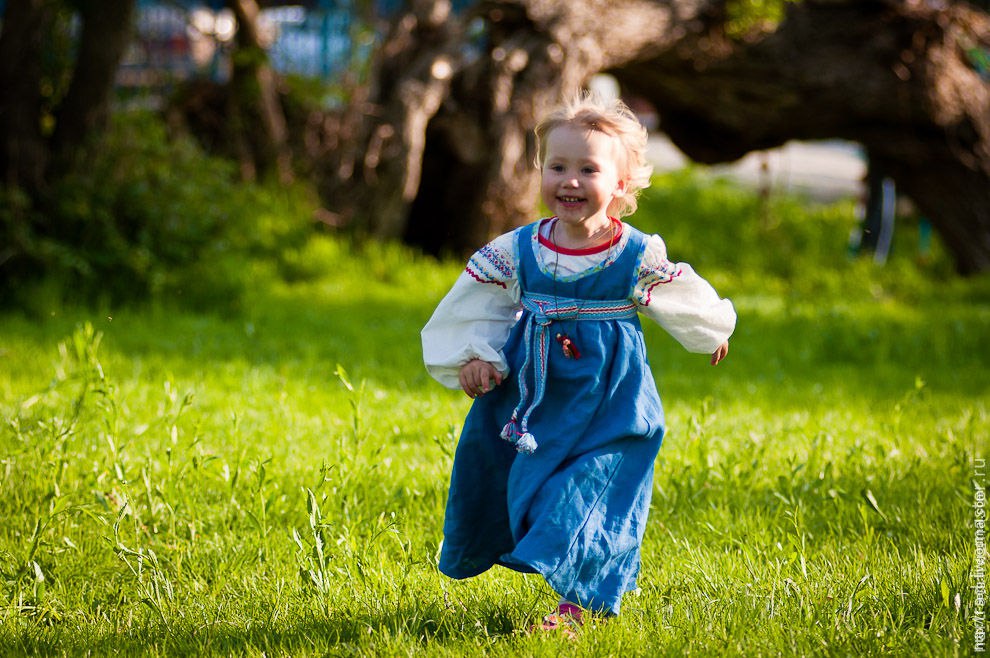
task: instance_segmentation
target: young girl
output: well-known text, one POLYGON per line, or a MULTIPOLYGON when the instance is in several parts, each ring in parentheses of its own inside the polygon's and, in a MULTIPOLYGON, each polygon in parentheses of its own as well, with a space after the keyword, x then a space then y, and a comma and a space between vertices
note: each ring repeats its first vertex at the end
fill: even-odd
POLYGON ((710 354, 713 366, 726 356, 736 317, 732 306, 686 264, 668 261, 664 242, 616 219, 636 210, 636 194, 648 185, 652 167, 645 160, 647 134, 624 103, 583 95, 553 111, 536 129, 542 200, 554 215, 499 237, 475 253, 422 332, 425 364, 433 377, 450 388, 459 388, 474 399, 456 450, 445 519, 439 570, 456 579, 474 576, 497 564, 522 572, 539 573, 561 597, 557 612, 544 619, 543 629, 580 623, 581 609, 617 615, 623 593, 635 588, 651 494, 654 463, 664 431, 664 414, 647 359, 638 313, 658 322, 689 351, 710 354))

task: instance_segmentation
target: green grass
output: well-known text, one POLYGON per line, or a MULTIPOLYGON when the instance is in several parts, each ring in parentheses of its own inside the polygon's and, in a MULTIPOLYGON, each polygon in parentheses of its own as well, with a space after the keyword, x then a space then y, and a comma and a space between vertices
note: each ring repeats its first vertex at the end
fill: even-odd
POLYGON ((953 277, 940 250, 925 265, 914 264, 911 225, 899 227, 896 260, 883 269, 846 257, 845 241, 854 219, 849 204, 824 207, 778 198, 768 206, 730 187, 679 174, 659 179, 634 222, 665 235, 672 256, 689 261, 736 303, 740 321, 727 362, 711 369, 703 356, 686 354, 657 327, 646 328, 651 357, 667 410, 669 431, 660 455, 639 591, 626 596, 621 617, 582 633, 576 642, 525 632, 556 600, 540 579, 499 569, 460 583, 437 574, 436 559, 453 445, 470 400, 431 382, 421 365, 418 332, 460 269, 459 263, 434 263, 393 247, 372 254, 324 237, 288 257, 294 283, 282 283, 259 264, 256 284, 237 313, 201 314, 157 302, 141 308, 99 309, 36 304, 31 313, 0 314, 0 640, 3 655, 705 655, 969 655, 974 644, 974 501, 975 459, 988 457, 990 285, 953 277))

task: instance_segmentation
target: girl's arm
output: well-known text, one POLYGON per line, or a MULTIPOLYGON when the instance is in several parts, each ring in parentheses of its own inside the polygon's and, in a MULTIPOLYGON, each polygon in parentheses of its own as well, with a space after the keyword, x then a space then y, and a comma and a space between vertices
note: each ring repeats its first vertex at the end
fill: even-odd
POLYGON ((488 379, 498 381, 509 371, 501 350, 516 319, 520 305, 520 300, 514 252, 514 235, 510 233, 497 238, 474 254, 421 333, 424 361, 429 373, 443 385, 453 389, 461 388, 470 395, 476 392, 474 384, 480 382, 480 373, 471 381, 471 391, 461 381, 462 368, 476 360, 489 364, 498 377, 492 376, 488 379))
POLYGON ((640 268, 633 298, 639 305, 642 313, 662 326, 683 346, 690 352, 710 354, 712 366, 716 364, 728 353, 728 340, 735 327, 736 314, 730 301, 721 298, 711 285, 696 273, 689 264, 673 262, 668 259, 665 244, 658 235, 649 237, 640 268))

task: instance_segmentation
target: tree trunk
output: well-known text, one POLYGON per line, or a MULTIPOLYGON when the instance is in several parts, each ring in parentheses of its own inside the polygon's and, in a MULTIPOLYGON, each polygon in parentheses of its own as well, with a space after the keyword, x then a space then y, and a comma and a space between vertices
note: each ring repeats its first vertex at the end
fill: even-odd
POLYGON ((274 170, 284 184, 293 179, 291 152, 289 148, 287 125, 278 90, 277 77, 269 62, 259 27, 260 8, 256 0, 227 0, 227 4, 236 17, 238 26, 237 49, 233 56, 232 92, 229 96, 232 134, 241 155, 242 172, 245 178, 254 178, 258 171, 274 170), (251 128, 257 119, 261 129, 260 135, 251 128))
POLYGON ((659 111, 661 127, 688 156, 701 163, 724 162, 795 139, 842 138, 860 142, 929 217, 951 250, 962 273, 990 270, 990 85, 985 61, 990 48, 990 16, 969 4, 892 0, 776 0, 748 5, 735 0, 482 0, 467 14, 451 16, 449 0, 410 0, 409 10, 399 14, 372 61, 369 84, 353 89, 350 101, 341 112, 312 112, 301 121, 304 153, 320 162, 321 190, 333 225, 350 224, 359 233, 381 239, 403 239, 433 254, 470 252, 489 238, 536 217, 539 183, 532 132, 539 116, 565 93, 575 92, 598 71, 617 76, 625 93, 650 101, 659 111), (739 7, 758 13, 740 22, 739 7))
POLYGON ((43 59, 46 38, 51 32, 56 12, 56 3, 51 0, 7 0, 0 36, 0 96, 0 169, 3 184, 9 188, 20 187, 29 191, 37 190, 42 185, 48 158, 47 140, 42 132, 43 99, 42 95, 43 59))
POLYGON ((9 0, 6 4, 0 41, 0 182, 4 221, 0 223, 0 277, 10 282, 45 267, 44 241, 60 234, 57 222, 44 208, 53 201, 49 194, 49 184, 76 166, 85 165, 84 154, 87 143, 107 122, 114 77, 130 36, 136 0, 114 0, 100 3, 93 0, 9 0), (81 28, 74 48, 69 23, 71 9, 77 9, 81 28))
POLYGON ((783 21, 757 20, 740 27, 732 23, 726 0, 591 0, 579 4, 541 0, 486 0, 464 22, 479 18, 484 29, 472 39, 457 39, 450 20, 444 31, 411 32, 413 41, 392 59, 403 64, 406 82, 383 86, 374 97, 373 129, 354 159, 363 161, 365 177, 352 177, 349 214, 372 225, 375 236, 403 237, 433 253, 470 251, 489 237, 535 217, 538 187, 531 134, 536 119, 561 93, 577 90, 594 72, 609 71, 619 79, 624 91, 644 98, 658 107, 662 128, 687 155, 701 163, 723 162, 794 139, 843 138, 860 142, 893 174, 899 189, 912 198, 940 232, 963 273, 990 269, 990 87, 978 59, 990 46, 990 17, 966 3, 941 5, 903 0, 805 0, 787 4, 783 21), (449 84, 429 79, 430 66, 442 56, 455 67, 449 84))
POLYGON ((578 90, 593 74, 634 57, 648 47, 670 43, 697 11, 670 6, 690 3, 662 3, 643 0, 589 0, 578 4, 537 0, 490 0, 480 3, 475 12, 463 18, 465 23, 480 23, 485 28, 456 47, 464 54, 447 96, 427 126, 420 184, 412 199, 398 199, 391 214, 400 218, 386 236, 400 237, 432 254, 469 252, 490 238, 534 218, 538 210, 539 175, 534 166, 533 130, 539 117, 566 92, 578 90))
POLYGON ((462 55, 458 52, 460 24, 451 18, 449 0, 415 0, 410 8, 395 18, 377 54, 365 97, 353 104, 346 122, 356 131, 352 141, 358 148, 341 151, 335 166, 340 177, 329 194, 341 216, 353 221, 358 232, 380 239, 400 239, 407 221, 409 207, 420 192, 428 125, 448 94, 451 77, 460 64, 462 55))
POLYGON ((349 180, 351 209, 341 212, 358 223, 372 223, 379 238, 402 238, 430 253, 466 253, 496 235, 533 219, 538 211, 539 174, 534 166, 535 153, 532 132, 540 116, 566 92, 578 91, 596 72, 630 61, 652 48, 672 46, 707 3, 636 0, 588 0, 579 4, 541 0, 484 0, 458 23, 447 21, 448 36, 467 31, 461 25, 480 24, 484 28, 465 39, 412 34, 413 42, 397 57, 405 77, 414 76, 430 67, 409 62, 430 62, 444 56, 456 66, 446 94, 433 114, 422 113, 429 121, 404 121, 411 108, 391 99, 403 98, 394 85, 379 88, 373 98, 380 99, 378 116, 388 116, 384 130, 389 136, 395 125, 412 125, 425 132, 425 143, 416 149, 395 147, 407 138, 392 139, 393 151, 385 150, 372 138, 362 153, 367 164, 369 152, 377 174, 387 166, 393 170, 388 180, 402 183, 382 184, 382 177, 368 176, 349 180), (418 59, 409 54, 422 52, 418 59))
POLYGON ((990 82, 977 65, 976 54, 990 49, 990 16, 961 3, 935 8, 929 3, 888 0, 805 0, 790 7, 781 25, 733 39, 726 36, 723 3, 711 3, 694 27, 668 48, 648 48, 611 69, 625 89, 652 101, 659 110, 662 128, 691 159, 707 163, 733 160, 752 150, 776 146, 789 139, 844 138, 860 142, 929 217, 952 252, 961 273, 990 270, 990 82))
POLYGON ((560 93, 562 62, 547 62, 543 53, 552 42, 534 30, 523 12, 502 13, 485 4, 480 10, 490 28, 484 50, 476 54, 459 76, 448 100, 429 127, 422 184, 407 212, 404 238, 431 253, 470 251, 494 235, 517 224, 534 210, 538 181, 531 162, 534 106, 544 107, 560 93))
MULTIPOLYGON (((371 209, 376 235, 387 238, 401 237, 431 253, 471 251, 489 238, 533 218, 537 210, 539 176, 535 169, 532 131, 539 116, 566 90, 576 89, 604 65, 603 51, 590 30, 602 31, 600 18, 611 4, 603 1, 582 3, 484 2, 462 19, 465 24, 482 21, 484 32, 458 41, 449 20, 445 38, 426 38, 431 46, 414 59, 407 54, 415 49, 400 50, 399 62, 419 61, 421 65, 403 68, 404 81, 415 75, 419 82, 437 61, 454 65, 452 80, 445 85, 419 83, 418 89, 440 91, 446 86, 446 96, 423 94, 431 103, 422 103, 419 121, 403 121, 410 107, 394 102, 385 125, 413 128, 392 141, 393 151, 383 151, 371 140, 373 162, 387 161, 395 169, 390 178, 402 181, 400 196, 389 186, 378 186, 371 209), (582 17, 571 25, 559 22, 562 16, 582 17)), ((379 98, 405 98, 410 96, 392 92, 387 84, 379 89, 379 98)), ((362 207, 355 213, 358 219, 367 211, 362 207)), ((425 35, 412 35, 421 44, 425 35)))
POLYGON ((104 127, 109 117, 109 110, 115 75, 131 36, 136 0, 77 0, 74 4, 79 13, 81 29, 74 69, 68 90, 58 109, 52 144, 52 151, 57 169, 68 165, 67 160, 77 153, 94 132, 104 127))

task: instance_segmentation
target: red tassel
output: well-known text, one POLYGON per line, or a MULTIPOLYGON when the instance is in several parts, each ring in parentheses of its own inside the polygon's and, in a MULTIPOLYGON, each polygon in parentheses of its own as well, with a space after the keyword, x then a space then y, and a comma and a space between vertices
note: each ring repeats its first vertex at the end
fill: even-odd
POLYGON ((567 358, 580 359, 580 353, 577 347, 567 334, 557 334, 556 337, 557 342, 561 344, 563 354, 567 358))

